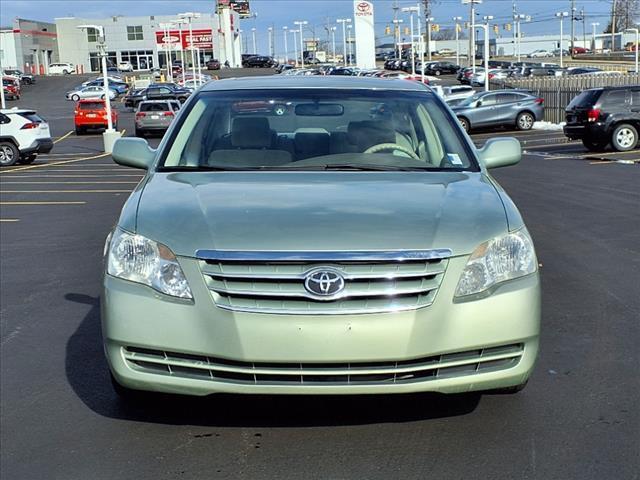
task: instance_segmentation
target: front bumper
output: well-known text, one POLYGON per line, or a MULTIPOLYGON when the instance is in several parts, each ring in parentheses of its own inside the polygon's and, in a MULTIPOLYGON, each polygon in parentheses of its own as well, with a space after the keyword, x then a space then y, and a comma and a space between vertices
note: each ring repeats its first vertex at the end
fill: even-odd
POLYGON ((220 392, 258 394, 355 394, 400 393, 427 391, 451 393, 507 387, 522 384, 530 376, 537 355, 540 323, 540 289, 538 273, 502 285, 486 298, 463 302, 453 301, 453 293, 467 257, 451 258, 448 268, 433 305, 422 309, 397 313, 323 316, 259 314, 228 311, 216 307, 195 260, 179 258, 194 294, 195 302, 170 299, 144 286, 105 275, 102 303, 102 323, 106 354, 112 373, 118 382, 129 388, 164 392, 203 395, 220 392), (515 360, 500 368, 469 368, 469 362, 475 364, 479 355, 518 345, 521 353, 509 357, 515 360), (383 371, 405 373, 413 361, 431 369, 428 375, 376 375, 383 371), (335 369, 334 381, 312 381, 319 368, 335 369), (348 375, 357 369, 374 375, 360 382, 348 375), (300 375, 294 380, 277 374, 279 368, 284 375, 299 367, 300 375), (228 373, 217 377, 215 370, 220 368, 228 373), (247 379, 248 370, 256 374, 247 379))

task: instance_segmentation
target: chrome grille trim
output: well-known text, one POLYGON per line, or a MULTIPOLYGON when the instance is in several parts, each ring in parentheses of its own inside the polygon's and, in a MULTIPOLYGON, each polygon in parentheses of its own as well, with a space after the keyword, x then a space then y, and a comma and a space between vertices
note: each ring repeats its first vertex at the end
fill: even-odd
POLYGON ((241 251, 219 250, 206 250, 200 249, 195 252, 195 257, 201 260, 228 262, 254 262, 258 263, 271 262, 394 262, 442 259, 451 257, 452 253, 450 249, 412 250, 386 251, 316 251, 302 252, 270 251, 241 251))
POLYGON ((218 307, 226 310, 250 313, 309 315, 322 315, 384 313, 415 310, 432 304, 445 272, 451 251, 447 249, 433 250, 386 252, 274 252, 198 251, 199 264, 205 283, 218 307), (338 272, 345 282, 343 290, 335 295, 323 297, 316 295, 305 288, 305 280, 312 271, 326 269, 338 272))
POLYGON ((387 383, 404 383, 455 377, 511 368, 517 364, 524 353, 524 344, 506 345, 444 354, 408 360, 371 362, 331 363, 281 363, 253 362, 229 360, 201 355, 187 354, 133 347, 123 347, 122 351, 125 359, 132 368, 148 373, 213 380, 221 382, 261 384, 317 384, 344 385, 387 383))

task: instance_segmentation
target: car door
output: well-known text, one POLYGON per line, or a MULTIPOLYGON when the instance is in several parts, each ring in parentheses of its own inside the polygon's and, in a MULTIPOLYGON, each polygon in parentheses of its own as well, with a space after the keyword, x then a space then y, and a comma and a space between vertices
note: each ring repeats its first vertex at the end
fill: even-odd
POLYGON ((517 102, 519 95, 512 93, 498 93, 496 96, 496 103, 494 109, 494 120, 495 124, 505 125, 514 123, 518 113, 518 102, 517 102))
POLYGON ((488 94, 481 97, 478 104, 473 108, 469 110, 469 119, 472 126, 483 126, 492 125, 495 120, 496 94, 488 94))
POLYGON ((631 107, 632 117, 640 121, 640 88, 635 88, 631 90, 631 107))

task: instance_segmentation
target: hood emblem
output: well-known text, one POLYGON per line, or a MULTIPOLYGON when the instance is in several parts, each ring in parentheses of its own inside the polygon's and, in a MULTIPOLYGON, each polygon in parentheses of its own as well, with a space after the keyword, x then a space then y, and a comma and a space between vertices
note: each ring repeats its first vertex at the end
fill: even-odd
POLYGON ((306 290, 313 295, 319 297, 334 297, 342 292, 345 286, 345 282, 343 277, 339 271, 328 269, 317 269, 310 272, 306 275, 304 285, 306 290))

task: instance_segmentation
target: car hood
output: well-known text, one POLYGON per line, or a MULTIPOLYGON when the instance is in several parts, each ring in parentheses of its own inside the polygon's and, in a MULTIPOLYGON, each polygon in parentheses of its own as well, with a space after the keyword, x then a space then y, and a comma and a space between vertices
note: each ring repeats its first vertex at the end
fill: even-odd
MULTIPOLYGON (((135 229, 137 233, 165 244, 177 255, 193 257, 198 249, 258 251, 351 251, 449 248, 456 255, 470 254, 480 243, 507 231, 507 221, 504 206, 494 186, 481 173, 443 172, 422 173, 410 172, 182 172, 178 173, 155 173, 148 180, 139 198, 135 229)), ((127 230, 128 224, 121 220, 120 225, 127 230)))

